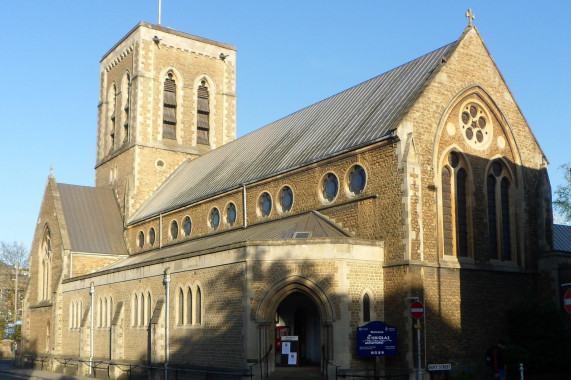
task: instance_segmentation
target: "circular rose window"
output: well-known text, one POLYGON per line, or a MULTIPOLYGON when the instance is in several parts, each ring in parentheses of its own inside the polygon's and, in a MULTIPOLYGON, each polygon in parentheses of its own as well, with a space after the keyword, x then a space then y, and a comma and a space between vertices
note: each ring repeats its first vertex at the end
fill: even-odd
POLYGON ((472 148, 479 149, 483 149, 488 146, 492 138, 492 127, 490 118, 481 106, 476 103, 468 102, 462 107, 459 124, 463 135, 466 141, 472 148))

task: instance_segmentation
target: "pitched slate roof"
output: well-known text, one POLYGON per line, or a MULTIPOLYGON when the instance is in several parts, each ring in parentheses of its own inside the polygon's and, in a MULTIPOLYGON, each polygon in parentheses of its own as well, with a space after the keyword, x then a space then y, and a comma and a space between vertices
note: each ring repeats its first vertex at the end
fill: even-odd
POLYGON ((395 127, 395 123, 446 55, 451 51, 455 43, 451 43, 419 58, 281 119, 193 160, 185 162, 132 217, 130 223, 139 221, 224 192, 235 188, 243 184, 257 181, 366 145, 379 141, 387 137, 395 127))
POLYGON ((119 208, 112 190, 108 189, 62 184, 58 184, 58 189, 72 252, 78 252, 108 254, 128 254, 123 236, 123 224, 119 208))
POLYGON ((553 224, 553 245, 554 251, 567 252, 571 253, 571 225, 563 225, 553 224))
POLYGON ((267 241, 289 239, 302 239, 309 243, 314 239, 345 239, 352 236, 349 232, 338 226, 325 216, 315 211, 311 211, 306 213, 283 218, 242 228, 227 231, 191 240, 183 243, 130 256, 103 269, 105 270, 147 263, 154 260, 161 260, 180 255, 196 255, 202 252, 230 245, 254 241, 267 241))

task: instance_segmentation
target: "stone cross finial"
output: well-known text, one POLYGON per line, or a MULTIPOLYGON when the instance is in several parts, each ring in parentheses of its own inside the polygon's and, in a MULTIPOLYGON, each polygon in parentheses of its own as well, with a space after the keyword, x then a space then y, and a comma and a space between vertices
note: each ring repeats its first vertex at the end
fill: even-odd
POLYGON ((51 165, 50 168, 50 176, 53 177, 53 165, 51 165))
POLYGON ((473 26, 473 20, 475 19, 475 15, 473 13, 471 9, 468 9, 466 13, 465 12, 465 17, 467 17, 469 22, 468 26, 470 27, 473 26))

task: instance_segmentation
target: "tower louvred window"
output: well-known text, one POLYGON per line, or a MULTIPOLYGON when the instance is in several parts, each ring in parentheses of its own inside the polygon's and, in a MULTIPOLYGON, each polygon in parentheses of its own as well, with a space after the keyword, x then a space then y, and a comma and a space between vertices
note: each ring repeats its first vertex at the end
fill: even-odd
POLYGON ((172 75, 173 74, 169 73, 169 78, 165 79, 164 86, 163 113, 163 138, 170 139, 176 139, 176 105, 177 107, 176 98, 176 83, 174 79, 172 79, 172 75))
POLYGON ((198 88, 197 93, 197 143, 202 144, 209 144, 209 135, 210 125, 209 120, 210 116, 209 97, 209 92, 207 87, 205 86, 206 82, 203 80, 201 84, 198 88))

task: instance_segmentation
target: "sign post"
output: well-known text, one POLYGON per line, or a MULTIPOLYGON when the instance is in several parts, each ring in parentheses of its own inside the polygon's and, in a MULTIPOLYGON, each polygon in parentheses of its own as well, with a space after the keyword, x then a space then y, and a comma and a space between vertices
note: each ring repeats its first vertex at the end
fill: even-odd
POLYGON ((377 365, 380 356, 393 356, 397 355, 397 328, 389 325, 381 321, 372 321, 365 325, 357 328, 357 355, 363 357, 374 357, 374 379, 376 380, 380 379, 379 369, 377 365))
POLYGON ((417 379, 422 380, 421 357, 421 349, 420 326, 419 319, 423 317, 424 313, 424 308, 423 304, 419 301, 414 301, 411 305, 410 309, 411 315, 416 321, 414 327, 417 332, 417 340, 418 358, 417 365, 418 369, 417 374, 417 379))
POLYGON ((571 288, 567 290, 564 296, 564 306, 566 311, 570 314, 571 314, 571 288))

